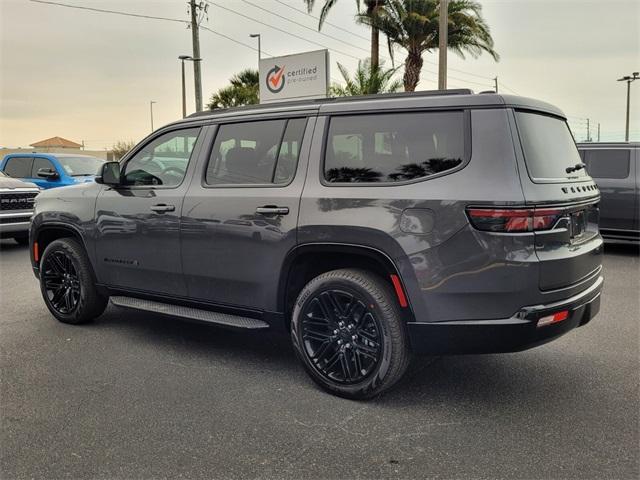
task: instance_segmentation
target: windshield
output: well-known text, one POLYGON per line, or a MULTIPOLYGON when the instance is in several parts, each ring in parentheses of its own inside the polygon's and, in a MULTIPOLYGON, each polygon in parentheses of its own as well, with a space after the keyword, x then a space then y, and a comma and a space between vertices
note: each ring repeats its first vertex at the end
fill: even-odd
POLYGON ((100 167, 104 162, 103 160, 93 157, 57 157, 57 159, 64 169, 67 174, 72 176, 95 175, 97 174, 100 167))
POLYGON ((573 138, 566 122, 560 118, 542 114, 519 111, 516 114, 518 129, 528 171, 532 179, 539 181, 562 181, 582 179, 588 175, 584 168, 567 172, 568 167, 574 167, 582 162, 573 138))

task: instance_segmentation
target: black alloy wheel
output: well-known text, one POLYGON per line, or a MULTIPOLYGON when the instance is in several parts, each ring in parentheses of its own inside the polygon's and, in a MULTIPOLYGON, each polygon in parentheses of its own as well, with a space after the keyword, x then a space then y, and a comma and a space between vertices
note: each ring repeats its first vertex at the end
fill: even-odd
POLYGON ((380 337, 380 328, 374 314, 365 304, 363 300, 354 294, 345 290, 332 289, 323 291, 309 301, 301 316, 301 332, 304 343, 304 350, 314 366, 324 377, 341 384, 352 384, 362 381, 373 372, 381 357, 383 347, 380 337))
POLYGON ((295 351, 312 380, 330 393, 347 398, 356 399, 372 398, 387 390, 400 380, 409 362, 410 354, 405 322, 392 287, 384 278, 372 272, 359 269, 340 269, 323 273, 309 281, 299 294, 293 309, 291 323, 291 337, 295 351))
POLYGON ((77 271, 70 257, 64 251, 55 251, 44 259, 42 267, 43 282, 45 291, 50 304, 56 311, 62 314, 70 314, 77 308, 80 298, 81 290, 81 286, 77 271))
POLYGON ((108 303, 108 297, 98 290, 91 263, 83 245, 75 239, 69 238, 61 238, 50 243, 44 250, 39 265, 40 289, 46 305, 55 318, 61 322, 76 325, 89 322, 103 313, 108 303))

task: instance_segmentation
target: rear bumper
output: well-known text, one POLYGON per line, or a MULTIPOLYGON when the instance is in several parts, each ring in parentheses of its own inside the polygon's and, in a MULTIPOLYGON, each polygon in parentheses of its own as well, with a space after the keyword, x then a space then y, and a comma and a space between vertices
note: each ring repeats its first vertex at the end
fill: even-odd
POLYGON ((413 352, 419 354, 468 354, 513 352, 525 350, 548 342, 579 326, 586 324, 598 313, 600 306, 600 296, 604 280, 601 275, 594 284, 579 294, 551 304, 525 307, 512 317, 507 319, 433 322, 432 323, 412 322, 408 324, 408 331, 413 352), (569 315, 565 321, 537 328, 538 319, 561 310, 569 310, 569 315))

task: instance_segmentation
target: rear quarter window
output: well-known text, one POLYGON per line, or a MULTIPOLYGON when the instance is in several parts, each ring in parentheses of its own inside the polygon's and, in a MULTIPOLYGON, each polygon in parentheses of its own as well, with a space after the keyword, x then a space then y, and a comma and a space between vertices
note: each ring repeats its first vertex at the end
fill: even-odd
POLYGON ((391 183, 404 182, 428 177, 455 169, 463 165, 465 161, 465 115, 463 111, 451 111, 447 112, 415 112, 336 116, 331 118, 325 147, 324 168, 324 180, 330 183, 391 183))
POLYGON ((584 151, 584 159, 589 175, 595 178, 623 179, 629 177, 630 167, 630 151, 619 149, 594 149, 584 151))

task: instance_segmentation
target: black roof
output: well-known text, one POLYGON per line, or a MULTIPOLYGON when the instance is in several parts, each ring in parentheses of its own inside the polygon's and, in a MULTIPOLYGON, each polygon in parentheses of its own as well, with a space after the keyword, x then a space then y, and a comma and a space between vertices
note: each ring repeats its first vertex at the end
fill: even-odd
POLYGON ((475 95, 471 89, 439 90, 343 97, 268 103, 223 109, 211 110, 195 113, 170 125, 186 123, 198 124, 208 121, 215 121, 221 119, 270 113, 279 114, 294 112, 313 112, 324 114, 375 111, 384 109, 407 108, 461 108, 474 107, 481 108, 494 107, 499 108, 510 107, 541 111, 565 118, 564 112, 552 105, 533 99, 518 96, 497 94, 493 92, 485 92, 475 95))

